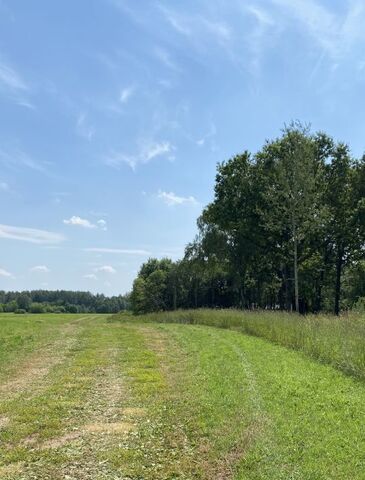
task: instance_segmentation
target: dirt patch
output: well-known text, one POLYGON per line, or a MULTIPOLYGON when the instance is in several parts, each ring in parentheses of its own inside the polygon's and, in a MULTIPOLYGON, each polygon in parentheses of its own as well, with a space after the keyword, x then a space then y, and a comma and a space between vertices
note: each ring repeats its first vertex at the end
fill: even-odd
POLYGON ((96 423, 87 425, 84 427, 87 432, 94 433, 117 434, 125 434, 137 429, 134 424, 127 422, 117 422, 115 423, 96 423))
POLYGON ((146 409, 145 408, 137 407, 126 407, 120 409, 120 413, 125 416, 136 417, 141 418, 139 417, 143 417, 146 413, 146 409))
POLYGON ((10 422, 10 418, 4 415, 0 415, 0 430, 4 429, 8 426, 10 422))
POLYGON ((80 437, 81 433, 78 431, 74 431, 76 432, 71 432, 67 433, 60 437, 55 438, 48 440, 41 445, 40 448, 41 450, 50 449, 55 449, 60 448, 70 443, 80 437))
POLYGON ((18 474, 21 474, 23 470, 24 463, 22 462, 16 462, 18 463, 14 463, 4 466, 0 467, 0 478, 4 478, 6 476, 18 474))
POLYGON ((21 443, 22 445, 27 446, 33 446, 37 444, 39 440, 39 435, 35 433, 35 434, 30 435, 22 440, 21 443))

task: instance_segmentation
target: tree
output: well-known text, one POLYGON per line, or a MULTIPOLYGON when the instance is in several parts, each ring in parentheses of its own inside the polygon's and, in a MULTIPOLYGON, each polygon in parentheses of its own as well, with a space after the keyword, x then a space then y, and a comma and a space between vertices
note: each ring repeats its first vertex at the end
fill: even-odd
POLYGON ((358 179, 356 174, 362 174, 362 169, 357 170, 355 165, 350 156, 348 146, 344 144, 340 143, 335 150, 332 162, 328 165, 326 181, 327 189, 328 233, 332 243, 335 261, 334 313, 338 315, 340 311, 341 291, 341 283, 344 266, 350 263, 351 261, 361 249, 363 242, 363 224, 362 220, 364 200, 364 194, 357 183, 358 179))
POLYGON ((26 292, 22 292, 17 298, 17 300, 18 308, 21 309, 28 311, 30 307, 32 300, 28 293, 26 292))
POLYGON ((285 237, 288 231, 291 243, 294 280, 295 311, 299 312, 299 266, 298 249, 301 242, 307 238, 308 232, 319 218, 318 185, 318 177, 321 172, 320 164, 316 161, 314 140, 309 134, 308 128, 304 127, 299 123, 295 123, 284 129, 282 137, 274 142, 267 143, 259 157, 261 162, 268 156, 274 166, 272 180, 265 193, 266 209, 260 212, 266 229, 278 233, 280 237, 285 237))

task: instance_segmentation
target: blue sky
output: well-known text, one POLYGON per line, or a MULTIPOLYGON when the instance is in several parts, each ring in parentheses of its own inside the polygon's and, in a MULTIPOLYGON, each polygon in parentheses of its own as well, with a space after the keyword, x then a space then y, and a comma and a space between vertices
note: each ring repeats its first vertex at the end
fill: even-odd
POLYGON ((128 291, 141 263, 150 256, 180 258, 186 243, 196 234, 196 220, 203 206, 212 199, 216 164, 247 148, 255 153, 266 139, 278 135, 284 123, 297 118, 350 143, 354 156, 361 156, 365 148, 365 2, 361 0, 175 0, 65 0, 56 3, 45 0, 0 0, 0 289, 63 288, 117 294, 128 291))

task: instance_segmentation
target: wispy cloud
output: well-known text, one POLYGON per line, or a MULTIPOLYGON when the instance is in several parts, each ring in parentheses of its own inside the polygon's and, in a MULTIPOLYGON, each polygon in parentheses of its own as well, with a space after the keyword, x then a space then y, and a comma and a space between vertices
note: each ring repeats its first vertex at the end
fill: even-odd
POLYGON ((0 191, 7 192, 11 189, 10 188, 9 185, 5 182, 1 181, 0 184, 0 191))
POLYGON ((332 59, 337 60, 345 56, 354 47, 358 47, 365 42, 365 32, 363 27, 365 19, 365 3, 361 0, 350 0, 347 2, 347 9, 344 16, 342 13, 336 13, 315 0, 272 0, 273 4, 280 8, 282 12, 287 16, 295 19, 302 28, 312 37, 319 47, 323 49, 332 59))
POLYGON ((97 276, 95 274, 91 273, 92 274, 85 274, 83 278, 93 280, 97 280, 97 276))
POLYGON ((185 197, 176 195, 175 193, 162 191, 160 190, 158 193, 157 197, 161 199, 169 206, 173 206, 177 205, 190 204, 197 205, 198 203, 196 199, 192 196, 185 197))
POLYGON ((134 86, 128 86, 130 87, 123 88, 120 93, 119 99, 121 103, 126 104, 132 96, 133 95, 135 90, 134 86))
POLYGON ((165 48, 159 47, 155 47, 154 51, 155 55, 161 62, 163 64, 170 69, 176 72, 181 72, 180 68, 173 59, 171 53, 167 50, 165 48))
POLYGON ((0 60, 0 92, 11 98, 14 102, 20 106, 31 109, 35 109, 34 105, 26 98, 29 94, 29 87, 23 79, 15 69, 11 67, 4 61, 0 60))
POLYGON ((86 219, 73 215, 75 216, 72 216, 68 219, 64 219, 63 222, 64 224, 72 226, 80 227, 88 229, 94 229, 99 228, 105 231, 107 230, 107 225, 106 221, 102 219, 98 220, 95 224, 86 219))
POLYGON ((50 232, 45 230, 41 230, 32 228, 20 227, 5 225, 0 225, 0 238, 7 239, 11 239, 15 240, 24 241, 37 244, 57 244, 62 242, 66 239, 64 236, 57 233, 50 232))
POLYGON ((151 252, 141 249, 133 249, 117 248, 92 247, 88 248, 85 248, 84 251, 86 252, 97 253, 118 254, 132 255, 141 256, 147 256, 151 255, 151 252))
POLYGON ((107 231, 107 222, 103 219, 99 219, 97 222, 97 226, 104 231, 107 231))
POLYGON ((35 266, 30 269, 30 272, 41 273, 49 273, 50 271, 50 270, 47 266, 43 265, 37 265, 39 266, 35 266))
POLYGON ((6 270, 2 268, 0 268, 0 276, 4 277, 8 277, 9 278, 14 276, 9 272, 6 270))
POLYGON ((116 270, 111 266, 109 265, 106 265, 99 267, 95 269, 95 273, 96 272, 111 274, 116 274, 116 270))
POLYGON ((140 142, 140 148, 138 153, 134 155, 126 154, 122 152, 113 152, 104 158, 104 163, 109 166, 114 167, 118 167, 122 164, 125 163, 130 166, 134 170, 139 164, 146 164, 158 157, 164 157, 168 156, 168 159, 172 160, 173 156, 172 154, 175 148, 170 142, 166 141, 157 142, 155 141, 145 141, 140 142))
POLYGON ((14 91, 27 91, 28 87, 16 71, 12 68, 3 62, 0 62, 0 85, 14 91))
POLYGON ((21 168, 25 167, 40 173, 46 173, 47 171, 44 163, 35 160, 24 152, 18 149, 8 150, 0 149, 0 163, 5 166, 9 168, 21 168))
POLYGON ((194 15, 182 14, 175 11, 171 8, 167 8, 160 5, 160 9, 164 15, 165 18, 170 25, 176 32, 185 36, 191 39, 198 37, 202 40, 210 42, 212 39, 220 44, 224 44, 230 40, 232 36, 232 31, 230 26, 225 22, 216 18, 210 18, 206 15, 202 15, 198 14, 194 15))
POLYGON ((201 147, 205 145, 209 139, 211 139, 215 137, 217 133, 217 129, 214 123, 212 123, 208 132, 199 139, 196 142, 197 145, 201 147))
POLYGON ((90 141, 93 137, 95 133, 95 128, 88 123, 87 116, 85 113, 80 113, 77 119, 76 126, 76 130, 77 134, 85 138, 90 141))

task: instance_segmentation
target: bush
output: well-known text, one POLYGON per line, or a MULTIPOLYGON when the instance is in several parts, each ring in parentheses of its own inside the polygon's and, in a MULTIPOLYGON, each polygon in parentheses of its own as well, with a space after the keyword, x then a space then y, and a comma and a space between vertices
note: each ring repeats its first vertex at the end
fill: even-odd
POLYGON ((46 309, 44 304, 40 303, 33 303, 30 305, 29 312, 34 314, 34 313, 38 314, 43 313, 45 313, 46 309))
POLYGON ((18 309, 18 305, 16 301, 14 300, 4 305, 4 312, 10 313, 8 312, 13 312, 18 309))
POLYGON ((17 314, 25 314, 28 312, 24 309, 19 308, 15 310, 14 313, 17 314))
POLYGON ((78 309, 77 305, 71 304, 66 304, 65 309, 67 313, 71 313, 75 314, 78 313, 78 309))
POLYGON ((353 310, 360 313, 364 313, 365 311, 365 297, 360 297, 355 304, 353 308, 353 310))

